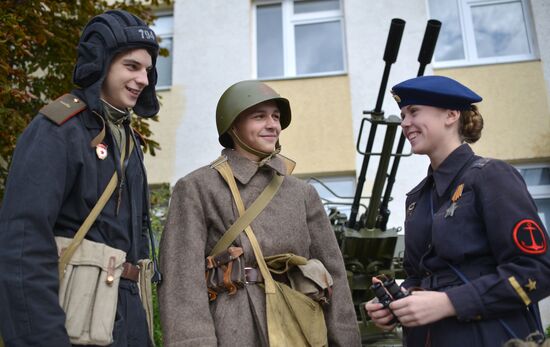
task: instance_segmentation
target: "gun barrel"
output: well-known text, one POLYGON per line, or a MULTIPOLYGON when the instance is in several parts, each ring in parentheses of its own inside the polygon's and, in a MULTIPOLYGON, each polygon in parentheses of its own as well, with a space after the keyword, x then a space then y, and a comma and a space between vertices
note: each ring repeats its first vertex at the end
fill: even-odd
POLYGON ((420 64, 419 70, 417 76, 421 76, 424 74, 424 70, 425 66, 431 62, 435 49, 436 44, 440 30, 441 26, 441 22, 433 19, 428 21, 425 32, 418 58, 418 61, 420 64))
MULTIPOLYGON (((431 62, 442 23, 437 20, 428 20, 418 58, 419 63, 420 63, 417 77, 424 75, 425 66, 431 62)), ((380 220, 377 226, 382 230, 386 230, 386 226, 389 216, 388 206, 396 175, 405 142, 405 138, 403 134, 401 134, 399 140, 395 158, 394 159, 390 173, 388 177, 388 181, 382 202, 380 206, 380 220)))
POLYGON ((397 18, 392 19, 385 50, 383 60, 387 63, 395 63, 398 53, 403 33, 406 22, 404 20, 397 18))
MULTIPOLYGON (((395 62, 399 49, 405 25, 405 21, 398 18, 392 19, 387 41, 384 55, 385 67, 379 91, 375 108, 372 112, 373 117, 378 119, 383 118, 382 105, 384 97, 391 66, 395 62)), ((348 221, 348 227, 353 228, 355 224, 358 212, 370 156, 369 154, 372 150, 377 126, 377 122, 372 122, 367 143, 364 157, 360 173, 358 177, 357 187, 351 208, 350 217, 348 221)))
POLYGON ((381 198, 385 182, 387 175, 387 171, 396 134, 399 121, 394 115, 389 118, 395 117, 396 121, 388 121, 382 150, 382 154, 379 161, 377 173, 375 179, 372 193, 367 212, 367 217, 365 225, 367 229, 373 229, 376 225, 376 221, 379 213, 379 209, 381 202, 381 198))
POLYGON ((385 50, 383 59, 386 63, 377 99, 376 105, 373 112, 373 116, 380 116, 382 112, 382 106, 384 97, 386 93, 386 89, 391 66, 396 60, 405 26, 406 22, 404 20, 397 18, 392 19, 385 50))

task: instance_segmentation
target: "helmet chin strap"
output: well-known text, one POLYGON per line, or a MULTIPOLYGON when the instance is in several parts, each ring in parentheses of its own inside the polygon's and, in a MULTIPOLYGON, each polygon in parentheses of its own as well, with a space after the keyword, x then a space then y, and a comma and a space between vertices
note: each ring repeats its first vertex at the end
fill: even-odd
POLYGON ((257 163, 260 167, 264 165, 274 156, 281 151, 281 147, 278 140, 276 141, 275 149, 271 152, 265 152, 257 150, 251 147, 242 141, 233 129, 230 129, 230 131, 234 140, 241 148, 247 152, 259 157, 261 160, 257 163))

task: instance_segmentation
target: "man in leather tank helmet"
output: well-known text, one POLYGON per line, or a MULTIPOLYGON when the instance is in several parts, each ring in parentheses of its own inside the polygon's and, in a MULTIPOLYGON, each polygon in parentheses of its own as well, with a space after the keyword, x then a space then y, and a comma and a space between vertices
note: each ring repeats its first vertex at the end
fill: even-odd
POLYGON ((118 288, 118 297, 111 346, 152 346, 146 316, 140 297, 138 285, 139 273, 138 260, 149 258, 149 237, 144 223, 148 220, 147 182, 140 141, 130 126, 131 112, 141 117, 152 117, 158 113, 159 105, 155 91, 157 75, 155 66, 159 48, 154 32, 138 17, 122 10, 110 10, 91 19, 83 30, 78 46, 78 59, 74 68, 73 81, 79 87, 45 106, 29 125, 19 139, 12 162, 0 215, 0 332, 6 346, 70 346, 75 340, 64 324, 70 319, 59 304, 58 252, 55 236, 72 238, 98 201, 115 172, 119 175, 116 187, 84 239, 126 252, 124 267, 118 288))

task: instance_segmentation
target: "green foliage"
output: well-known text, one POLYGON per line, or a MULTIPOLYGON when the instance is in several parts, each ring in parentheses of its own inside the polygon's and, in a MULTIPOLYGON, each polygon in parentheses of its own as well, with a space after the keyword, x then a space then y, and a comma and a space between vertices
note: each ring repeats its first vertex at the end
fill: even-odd
POLYGON ((152 228, 155 235, 157 242, 157 244, 160 239, 161 235, 167 215, 169 199, 170 197, 170 186, 168 183, 156 185, 150 185, 151 220, 152 228))
MULTIPOLYGON (((166 219, 168 210, 168 206, 170 195, 170 186, 167 182, 166 184, 154 185, 150 186, 151 214, 151 219, 152 227, 156 242, 156 250, 158 255, 158 245, 166 219)), ((157 347, 163 347, 162 333, 160 324, 158 298, 156 286, 153 286, 153 296, 154 318, 154 340, 157 347)))
MULTIPOLYGON (((73 67, 76 61, 76 48, 81 31, 89 20, 95 15, 99 14, 110 8, 120 8, 135 14, 150 24, 154 18, 152 7, 162 4, 171 4, 170 0, 150 0, 145 4, 138 0, 115 1, 95 0, 61 1, 55 0, 2 0, 0 4, 0 38, 0 199, 2 198, 9 165, 15 148, 17 138, 43 105, 73 89, 72 80, 73 67)), ((136 128, 147 140, 147 149, 154 155, 156 149, 160 148, 158 143, 147 138, 152 135, 146 120, 135 121, 136 128)), ((165 50, 160 54, 167 55, 165 50)))
POLYGON ((153 286, 152 290, 153 298, 154 319, 153 336, 154 342, 156 347, 162 347, 163 345, 163 341, 159 312, 159 304, 157 292, 157 287, 153 286))

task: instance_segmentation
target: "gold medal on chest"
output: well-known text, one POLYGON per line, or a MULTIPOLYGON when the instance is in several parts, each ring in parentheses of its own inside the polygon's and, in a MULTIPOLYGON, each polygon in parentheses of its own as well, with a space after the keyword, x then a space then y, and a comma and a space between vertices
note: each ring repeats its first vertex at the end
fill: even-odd
POLYGON ((458 208, 457 201, 461 198, 464 186, 464 185, 462 182, 456 189, 451 199, 451 204, 448 209, 447 208, 444 218, 455 216, 454 215, 455 210, 458 208))

